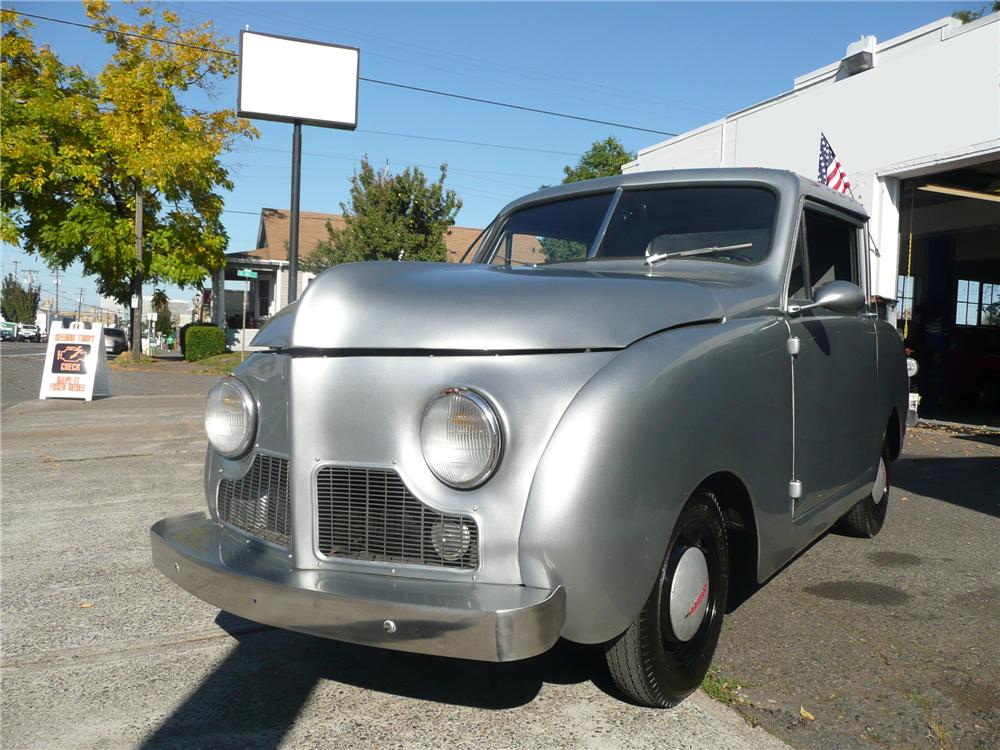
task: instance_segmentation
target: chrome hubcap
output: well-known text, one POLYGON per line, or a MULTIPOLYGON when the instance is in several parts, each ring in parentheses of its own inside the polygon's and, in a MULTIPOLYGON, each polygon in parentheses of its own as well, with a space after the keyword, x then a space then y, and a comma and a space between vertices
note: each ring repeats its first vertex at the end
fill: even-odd
POLYGON ((888 485, 887 470, 884 461, 881 457, 880 459, 874 485, 872 492, 872 496, 875 504, 881 503, 887 493, 888 485))
POLYGON ((703 552, 696 547, 689 547, 682 555, 678 563, 671 582, 669 605, 670 624, 675 637, 681 641, 688 641, 695 635, 704 619, 707 611, 709 590, 709 576, 706 558, 703 552))

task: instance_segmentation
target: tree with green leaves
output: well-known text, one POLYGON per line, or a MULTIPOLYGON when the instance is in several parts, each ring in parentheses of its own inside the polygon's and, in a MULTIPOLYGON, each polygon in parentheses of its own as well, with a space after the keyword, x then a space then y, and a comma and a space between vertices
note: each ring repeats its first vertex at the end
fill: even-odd
POLYGON ((163 289, 155 289, 151 299, 151 307, 156 314, 156 318, 154 326, 156 331, 165 336, 171 333, 174 328, 172 312, 169 306, 169 298, 163 289))
MULTIPOLYGON (((255 128, 231 109, 199 111, 182 104, 184 94, 197 88, 214 97, 216 82, 237 72, 237 59, 224 51, 228 40, 215 32, 211 21, 188 28, 174 11, 158 4, 128 0, 139 18, 132 24, 115 15, 106 0, 84 0, 85 11, 111 49, 111 58, 96 76, 61 60, 51 48, 34 45, 29 21, 2 10, 2 92, 0 114, 3 136, 0 154, 0 231, 4 240, 42 257, 51 268, 64 268, 80 260, 85 274, 96 276, 98 291, 127 305, 132 294, 141 298, 144 277, 184 286, 199 285, 208 274, 224 265, 228 238, 221 222, 222 191, 233 187, 219 156, 242 138, 257 136, 255 128)), ((133 339, 140 333, 141 308, 133 308, 133 339)), ((140 354, 139 342, 133 340, 133 354, 140 354)))
POLYGON ((591 146, 580 158, 575 166, 564 166, 564 173, 563 184, 601 177, 620 175, 622 166, 636 158, 635 152, 628 151, 620 141, 612 135, 602 141, 595 141, 591 146))
POLYGON ((39 291, 37 287, 25 287, 18 280, 14 274, 8 274, 3 280, 0 292, 0 311, 6 321, 17 323, 35 323, 39 302, 39 291))
POLYGON ((329 238, 319 244, 314 252, 304 259, 303 268, 315 271, 342 263, 360 261, 444 261, 447 257, 444 235, 453 222, 463 202, 454 191, 444 187, 447 165, 441 164, 439 178, 430 184, 420 168, 409 167, 394 175, 387 170, 376 170, 365 157, 361 163, 359 172, 351 178, 350 204, 340 204, 346 224, 343 229, 336 229, 328 222, 326 226, 329 238))
POLYGON ((1000 0, 996 0, 990 5, 984 5, 978 10, 959 10, 954 12, 952 16, 965 24, 969 23, 992 13, 1000 12, 1000 0))
MULTIPOLYGON (((602 141, 595 141, 587 151, 581 156, 576 165, 564 167, 563 184, 589 179, 619 175, 624 164, 635 159, 636 154, 627 150, 621 142, 612 135, 602 141)), ((578 242, 554 238, 542 238, 541 243, 541 251, 548 262, 560 262, 583 258, 589 248, 584 247, 578 242)))

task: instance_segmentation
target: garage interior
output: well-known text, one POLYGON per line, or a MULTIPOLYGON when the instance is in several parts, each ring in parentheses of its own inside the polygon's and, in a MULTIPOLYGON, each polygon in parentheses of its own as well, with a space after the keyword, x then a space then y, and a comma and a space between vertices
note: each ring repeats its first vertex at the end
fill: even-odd
POLYGON ((1000 158, 988 162, 902 180, 900 187, 899 265, 897 291, 897 325, 920 368, 915 382, 921 397, 920 416, 927 418, 1000 426, 1000 158))

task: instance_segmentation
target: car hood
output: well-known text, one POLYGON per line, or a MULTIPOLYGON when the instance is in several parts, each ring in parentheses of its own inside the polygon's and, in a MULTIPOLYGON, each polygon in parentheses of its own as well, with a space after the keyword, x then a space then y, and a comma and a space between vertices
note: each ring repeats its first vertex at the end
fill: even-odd
POLYGON ((630 274, 544 269, 507 269, 488 266, 435 263, 370 262, 343 265, 325 271, 310 283, 298 301, 287 307, 265 324, 251 344, 276 349, 372 350, 429 350, 441 352, 515 352, 622 348, 647 335, 676 326, 723 319, 723 311, 713 294, 701 284, 686 280, 630 274))

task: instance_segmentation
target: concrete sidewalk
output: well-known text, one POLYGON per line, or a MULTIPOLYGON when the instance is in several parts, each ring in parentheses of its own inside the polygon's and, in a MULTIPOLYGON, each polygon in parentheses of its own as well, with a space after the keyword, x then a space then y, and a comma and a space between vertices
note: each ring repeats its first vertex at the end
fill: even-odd
POLYGON ((613 696, 599 650, 565 644, 531 661, 498 665, 408 655, 352 646, 267 628, 222 613, 177 589, 150 566, 147 528, 161 516, 203 509, 201 398, 163 395, 115 397, 97 402, 25 402, 4 413, 2 533, 3 744, 6 748, 154 746, 159 747, 558 747, 779 748, 788 747, 699 692, 675 710, 657 711, 633 707, 613 696))

